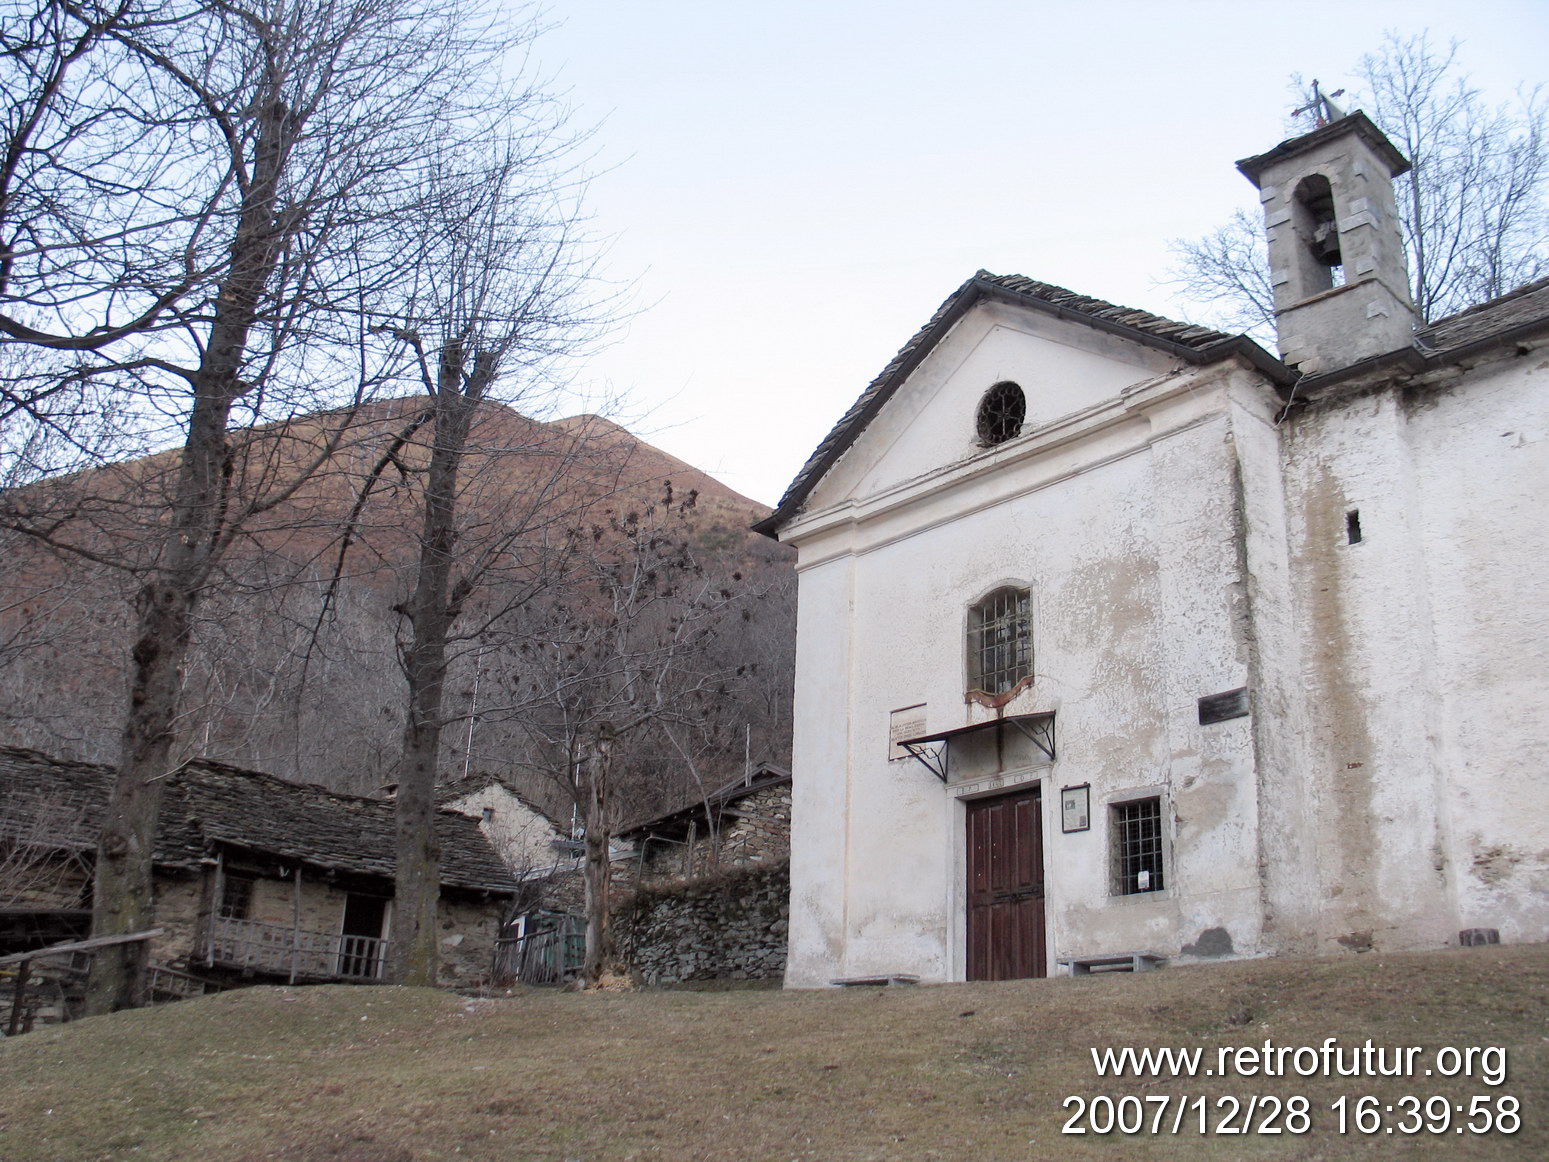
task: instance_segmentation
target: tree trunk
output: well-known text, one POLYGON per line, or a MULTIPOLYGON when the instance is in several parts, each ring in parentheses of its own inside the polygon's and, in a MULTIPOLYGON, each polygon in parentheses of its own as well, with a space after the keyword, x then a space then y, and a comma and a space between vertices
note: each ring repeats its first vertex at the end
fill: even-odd
MULTIPOLYGON (((277 188, 295 128, 285 107, 274 100, 266 110, 255 154, 253 182, 246 191, 207 344, 193 379, 193 400, 166 537, 152 577, 138 593, 138 634, 131 655, 130 703, 122 737, 119 766, 99 844, 95 870, 93 936, 121 935, 148 927, 153 917, 153 853, 164 779, 170 774, 183 668, 191 642, 193 613, 210 571, 228 542, 230 468, 228 430, 231 408, 246 390, 240 375, 260 301, 278 256, 277 188)), ((87 1012, 101 1013, 142 1004, 149 950, 143 941, 103 949, 94 959, 88 987, 87 1012)))
MULTIPOLYGON (((215 392, 197 397, 182 457, 172 524, 163 549, 164 568, 138 595, 139 631, 131 655, 130 705, 121 740, 119 765, 99 843, 94 882, 93 936, 122 935, 149 927, 153 918, 153 853, 164 780, 171 772, 183 666, 190 648, 193 614, 221 534, 218 514, 225 506, 226 425, 232 400, 215 392)), ((148 945, 138 942, 106 947, 95 956, 88 989, 87 1012, 100 1013, 143 1004, 148 945)))
POLYGON ((450 581, 455 547, 458 477, 477 398, 460 391, 463 353, 452 343, 442 352, 439 389, 433 401, 435 429, 426 482, 423 522, 415 590, 407 609, 412 637, 404 658, 410 698, 397 793, 395 915, 390 961, 390 977, 399 984, 434 986, 438 973, 437 912, 440 890, 440 846, 435 827, 435 793, 442 723, 448 637, 456 612, 450 581))
POLYGON ((585 827, 584 879, 586 924, 583 975, 585 984, 592 987, 598 983, 613 954, 611 926, 611 865, 609 859, 610 834, 608 792, 612 739, 599 739, 588 774, 585 827))
MULTIPOLYGON (((169 772, 180 667, 187 650, 193 603, 187 587, 171 583, 146 585, 140 595, 140 634, 133 651, 131 708, 122 737, 122 756, 99 843, 94 876, 93 936, 128 934, 153 926, 152 859, 164 777, 169 772)), ((87 1000, 88 1013, 101 1013, 143 1004, 148 947, 144 941, 115 945, 99 950, 94 958, 87 1000)))

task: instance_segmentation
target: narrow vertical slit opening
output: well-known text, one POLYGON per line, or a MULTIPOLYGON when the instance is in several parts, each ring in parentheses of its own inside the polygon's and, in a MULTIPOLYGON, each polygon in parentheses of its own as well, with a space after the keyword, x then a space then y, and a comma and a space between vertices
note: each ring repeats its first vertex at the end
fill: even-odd
POLYGON ((1363 541, 1359 510, 1353 509, 1346 513, 1345 524, 1348 544, 1356 544, 1363 541))

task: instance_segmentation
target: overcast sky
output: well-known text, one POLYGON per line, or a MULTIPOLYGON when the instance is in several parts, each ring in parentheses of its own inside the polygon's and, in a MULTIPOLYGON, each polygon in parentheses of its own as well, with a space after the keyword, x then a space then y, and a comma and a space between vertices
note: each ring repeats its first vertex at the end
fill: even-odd
POLYGON ((832 424, 946 296, 977 269, 1026 275, 1098 297, 1180 318, 1189 312, 1164 286, 1171 238, 1200 236, 1255 199, 1232 163, 1280 141, 1291 73, 1354 89, 1348 70, 1390 30, 1462 41, 1461 59, 1487 94, 1501 100, 1549 76, 1549 0, 1406 0, 1402 3, 1234 0, 962 1, 952 4, 867 0, 554 0, 537 56, 569 96, 580 124, 598 123, 590 206, 596 231, 613 239, 606 265, 614 279, 633 282, 640 311, 607 350, 580 368, 579 383, 594 394, 629 394, 628 427, 756 500, 772 504, 832 424))

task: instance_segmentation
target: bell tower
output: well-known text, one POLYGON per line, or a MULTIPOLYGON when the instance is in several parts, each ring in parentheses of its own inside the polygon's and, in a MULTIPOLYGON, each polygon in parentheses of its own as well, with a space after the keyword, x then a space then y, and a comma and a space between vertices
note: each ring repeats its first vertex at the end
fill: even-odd
POLYGON ((1307 374, 1329 371, 1410 345, 1418 319, 1412 303, 1392 180, 1409 169, 1409 163, 1364 113, 1357 111, 1287 141, 1265 153, 1239 161, 1236 167, 1258 187, 1264 211, 1279 345, 1283 360, 1307 374))

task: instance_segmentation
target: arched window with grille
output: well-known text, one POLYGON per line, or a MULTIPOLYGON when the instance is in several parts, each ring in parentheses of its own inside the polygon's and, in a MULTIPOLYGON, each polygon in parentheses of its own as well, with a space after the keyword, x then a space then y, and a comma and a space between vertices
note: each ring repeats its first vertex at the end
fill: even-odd
POLYGON ((968 652, 970 689, 994 696, 1010 693, 1022 682, 1032 676, 1032 641, 1030 595, 1029 590, 1005 587, 994 591, 969 609, 968 652))

